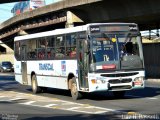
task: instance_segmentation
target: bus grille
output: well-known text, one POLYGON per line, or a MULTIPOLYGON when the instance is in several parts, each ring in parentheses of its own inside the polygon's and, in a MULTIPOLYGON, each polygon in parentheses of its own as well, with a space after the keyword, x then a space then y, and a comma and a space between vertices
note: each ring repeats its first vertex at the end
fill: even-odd
POLYGON ((132 87, 128 85, 129 86, 113 86, 108 89, 111 90, 119 90, 128 89, 128 90, 132 88, 132 87))
POLYGON ((128 79, 120 79, 122 80, 118 79, 114 79, 107 81, 111 84, 124 83, 128 83, 132 81, 132 79, 130 78, 128 79))
POLYGON ((137 72, 133 72, 135 73, 124 73, 110 74, 101 74, 101 76, 106 77, 124 77, 136 75, 139 73, 137 72))

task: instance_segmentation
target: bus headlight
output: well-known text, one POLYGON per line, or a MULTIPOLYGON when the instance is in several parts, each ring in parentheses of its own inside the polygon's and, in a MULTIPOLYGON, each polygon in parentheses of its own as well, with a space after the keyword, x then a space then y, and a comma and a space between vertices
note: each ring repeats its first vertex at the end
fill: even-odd
POLYGON ((91 80, 92 84, 104 84, 105 82, 105 80, 93 79, 91 80))
POLYGON ((136 85, 140 86, 143 86, 143 83, 144 77, 138 77, 136 78, 135 78, 133 82, 134 82, 134 86, 138 86, 136 85))

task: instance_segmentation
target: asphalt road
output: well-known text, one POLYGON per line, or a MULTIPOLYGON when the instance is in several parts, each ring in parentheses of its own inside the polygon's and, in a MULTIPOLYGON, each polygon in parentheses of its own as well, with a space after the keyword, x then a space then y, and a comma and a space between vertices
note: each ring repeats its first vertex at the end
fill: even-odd
POLYGON ((128 91, 123 99, 115 99, 112 93, 105 92, 101 93, 99 92, 95 93, 87 94, 80 100, 74 102, 70 96, 70 92, 65 90, 49 89, 46 93, 42 93, 35 95, 31 93, 31 87, 21 85, 14 81, 13 82, 14 77, 7 80, 7 76, 4 81, 2 76, 0 79, 0 115, 1 113, 0 119, 4 118, 8 115, 12 115, 8 117, 16 117, 17 114, 19 119, 49 119, 78 119, 76 120, 85 119, 100 119, 98 120, 105 119, 124 119, 130 115, 140 115, 141 119, 146 118, 146 114, 151 116, 148 116, 156 119, 160 119, 160 105, 160 82, 146 81, 146 85, 145 89, 140 90, 128 91))

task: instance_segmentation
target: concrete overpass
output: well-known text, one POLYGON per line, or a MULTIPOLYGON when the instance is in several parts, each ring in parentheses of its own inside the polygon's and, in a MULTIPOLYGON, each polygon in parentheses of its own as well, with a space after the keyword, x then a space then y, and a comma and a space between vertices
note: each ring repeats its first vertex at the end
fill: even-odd
POLYGON ((17 2, 22 1, 27 1, 25 0, 0 0, 0 4, 5 3, 17 2))
POLYGON ((0 25, 0 40, 7 44, 12 48, 13 48, 13 38, 21 31, 29 33, 39 32, 53 29, 58 28, 64 27, 71 24, 77 25, 89 23, 94 22, 134 22, 139 24, 140 30, 146 30, 160 28, 160 10, 159 3, 160 5, 160 0, 106 0, 66 0, 57 3, 45 6, 29 12, 26 12, 17 16, 13 17, 10 19, 4 22, 0 25), (70 11, 75 15, 73 16, 78 16, 78 18, 81 18, 74 21, 70 21, 70 17, 74 15, 67 14, 69 13, 66 11, 70 11))
MULTIPOLYGON (((8 45, 13 49, 13 38, 19 34, 22 34, 26 32, 30 34, 31 33, 44 31, 63 27, 68 26, 84 24, 94 22, 134 22, 139 24, 140 30, 144 30, 159 29, 160 27, 160 0, 67 0, 39 8, 30 12, 27 12, 20 15, 14 17, 6 21, 0 25, 0 40, 1 40, 8 45)), ((160 54, 154 51, 160 51, 160 44, 150 45, 152 46, 147 45, 148 46, 144 45, 144 52, 146 71, 147 76, 156 77, 160 77, 160 72, 159 68, 160 68, 159 58, 160 54)))

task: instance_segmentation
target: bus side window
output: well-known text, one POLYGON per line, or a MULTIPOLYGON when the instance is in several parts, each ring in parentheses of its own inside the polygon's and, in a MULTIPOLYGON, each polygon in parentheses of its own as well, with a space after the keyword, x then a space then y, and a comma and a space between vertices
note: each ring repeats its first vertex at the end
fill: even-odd
POLYGON ((28 45, 27 54, 27 59, 36 59, 37 57, 36 52, 37 54, 36 47, 36 39, 32 39, 28 41, 27 42, 27 47, 28 45))
POLYGON ((62 36, 56 36, 56 39, 55 40, 56 42, 55 47, 56 45, 55 50, 55 58, 64 58, 65 56, 65 39, 64 35, 60 35, 62 36))
POLYGON ((70 56, 72 58, 76 57, 76 47, 75 47, 71 49, 70 56))
POLYGON ((15 49, 14 47, 15 51, 15 56, 17 60, 20 60, 20 42, 15 42, 15 49))
POLYGON ((67 34, 66 37, 66 56, 70 57, 71 58, 75 58, 76 56, 76 34, 67 34))

